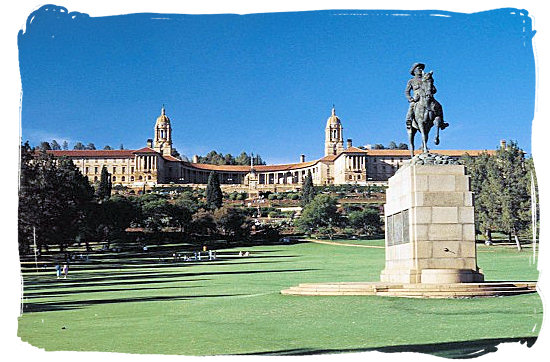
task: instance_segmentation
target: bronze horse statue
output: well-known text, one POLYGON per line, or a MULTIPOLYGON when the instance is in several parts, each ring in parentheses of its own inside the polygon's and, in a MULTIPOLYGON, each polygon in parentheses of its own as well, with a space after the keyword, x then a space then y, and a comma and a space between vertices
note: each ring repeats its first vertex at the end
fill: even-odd
POLYGON ((416 94, 418 97, 414 105, 414 118, 408 131, 411 154, 411 157, 414 157, 414 139, 417 132, 420 132, 422 139, 422 152, 426 154, 429 150, 427 145, 429 132, 434 125, 436 128, 436 134, 434 142, 437 146, 439 143, 439 131, 444 129, 450 124, 443 122, 443 112, 441 104, 433 97, 437 91, 433 83, 433 72, 431 71, 422 75, 422 83, 416 94))

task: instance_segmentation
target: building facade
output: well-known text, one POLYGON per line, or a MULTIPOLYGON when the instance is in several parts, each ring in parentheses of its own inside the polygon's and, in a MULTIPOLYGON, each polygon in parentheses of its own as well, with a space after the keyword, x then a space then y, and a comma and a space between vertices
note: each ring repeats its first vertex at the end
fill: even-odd
MULTIPOLYGON (((371 149, 354 147, 350 138, 344 148, 343 128, 341 120, 336 115, 334 107, 326 123, 324 158, 306 162, 304 154, 300 156, 300 162, 290 164, 270 165, 217 165, 196 163, 197 157, 193 157, 194 163, 181 160, 173 156, 171 120, 166 116, 165 108, 162 107, 161 114, 155 122, 153 138, 147 140, 147 146, 137 150, 65 150, 47 151, 55 157, 69 157, 92 184, 100 179, 101 171, 104 165, 110 174, 113 185, 121 185, 133 188, 139 188, 178 184, 194 185, 199 187, 206 184, 211 171, 218 173, 222 186, 227 188, 244 189, 251 191, 297 189, 310 171, 315 185, 336 185, 349 184, 366 185, 370 183, 385 183, 410 156, 409 150, 387 149, 371 149)), ((483 152, 492 152, 483 150, 438 150, 437 153, 457 158, 467 153, 472 156, 476 156, 483 152)))

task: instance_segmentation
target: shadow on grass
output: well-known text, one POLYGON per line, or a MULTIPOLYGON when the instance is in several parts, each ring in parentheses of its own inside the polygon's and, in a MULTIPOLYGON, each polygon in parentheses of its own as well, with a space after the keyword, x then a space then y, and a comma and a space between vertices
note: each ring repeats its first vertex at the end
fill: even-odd
POLYGON ((36 303, 23 303, 23 313, 32 312, 58 311, 80 309, 86 306, 108 304, 113 304, 133 302, 142 302, 165 301, 188 300, 203 298, 214 298, 225 297, 240 296, 245 294, 221 294, 217 295, 200 295, 180 296, 182 295, 174 296, 156 296, 146 297, 124 298, 98 299, 92 299, 77 301, 68 301, 36 303))
MULTIPOLYGON (((229 255, 223 255, 217 254, 218 259, 214 260, 208 260, 208 256, 203 255, 203 261, 174 261, 170 255, 163 255, 159 261, 159 257, 151 257, 144 259, 133 258, 133 260, 128 260, 121 258, 122 262, 117 259, 107 259, 90 261, 86 263, 80 262, 74 262, 70 264, 70 271, 92 271, 106 269, 150 269, 171 268, 180 266, 203 265, 211 264, 216 266, 221 261, 243 260, 236 253, 229 255)), ((251 259, 267 259, 290 258, 297 258, 297 255, 256 255, 256 251, 254 255, 249 257, 251 259)), ((24 268, 24 278, 26 273, 32 273, 35 269, 31 267, 24 268)), ((39 269, 42 271, 51 271, 52 275, 56 271, 52 267, 45 269, 39 269)), ((273 262, 279 262, 279 260, 273 260, 273 262)))
POLYGON ((324 354, 362 352, 376 351, 380 352, 389 353, 415 352, 428 354, 446 358, 457 359, 473 358, 497 351, 497 346, 502 343, 507 343, 518 342, 532 348, 538 337, 523 337, 521 338, 511 338, 483 339, 468 341, 426 344, 406 345, 371 348, 343 349, 307 349, 309 348, 283 350, 255 353, 247 353, 243 355, 262 355, 285 356, 294 356, 324 354))
POLYGON ((75 290, 53 291, 42 291, 27 293, 29 292, 24 292, 24 299, 35 299, 40 298, 53 297, 68 296, 78 294, 90 294, 94 293, 117 292, 129 292, 147 290, 158 290, 173 289, 196 288, 201 288, 204 286, 161 286, 157 287, 140 287, 118 288, 85 289, 75 290))
MULTIPOLYGON (((197 272, 168 273, 156 274, 140 274, 124 276, 120 276, 114 274, 104 277, 94 277, 87 279, 83 278, 73 279, 64 279, 60 280, 54 279, 50 281, 42 281, 36 284, 30 283, 24 283, 24 290, 31 290, 53 288, 66 288, 109 285, 124 284, 128 284, 137 279, 134 284, 177 282, 183 280, 159 280, 161 279, 180 278, 226 275, 242 275, 253 274, 274 273, 297 272, 315 271, 320 269, 309 268, 305 269, 283 269, 236 271, 197 272)), ((187 280, 194 281, 198 279, 187 280)))

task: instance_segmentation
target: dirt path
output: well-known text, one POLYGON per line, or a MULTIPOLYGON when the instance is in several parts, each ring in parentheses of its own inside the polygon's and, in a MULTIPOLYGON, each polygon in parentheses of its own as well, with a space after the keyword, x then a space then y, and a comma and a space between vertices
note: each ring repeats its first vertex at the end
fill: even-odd
POLYGON ((385 247, 383 246, 363 245, 344 243, 340 243, 331 241, 311 239, 305 239, 309 242, 317 243, 322 244, 335 245, 342 246, 355 247, 374 248, 378 248, 382 249, 385 247))

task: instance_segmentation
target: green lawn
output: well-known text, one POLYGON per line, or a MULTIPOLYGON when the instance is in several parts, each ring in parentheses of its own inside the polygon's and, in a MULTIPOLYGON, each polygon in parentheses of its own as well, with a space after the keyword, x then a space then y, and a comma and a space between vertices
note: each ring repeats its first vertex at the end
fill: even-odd
MULTIPOLYGON (((24 311, 19 320, 18 334, 22 340, 47 350, 99 351, 199 355, 267 353, 280 354, 303 354, 325 352, 363 351, 375 348, 389 352, 411 350, 453 356, 488 345, 517 338, 538 336, 542 320, 542 304, 538 294, 506 297, 446 300, 427 300, 379 297, 306 297, 281 295, 278 291, 303 282, 348 281, 377 281, 384 264, 384 249, 305 243, 292 245, 259 246, 247 248, 251 253, 250 258, 238 258, 238 249, 219 250, 217 261, 178 263, 159 263, 157 258, 146 254, 121 257, 111 254, 92 257, 89 263, 72 267, 67 280, 56 280, 54 272, 24 273, 24 311)), ((511 248, 480 245, 478 249, 478 262, 489 280, 537 280, 538 272, 530 262, 530 248, 520 253, 511 248)))

